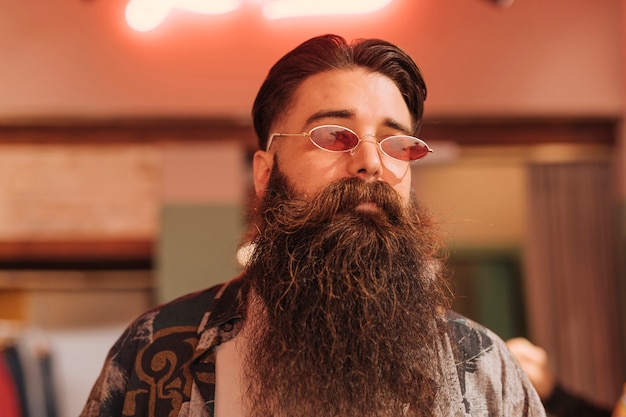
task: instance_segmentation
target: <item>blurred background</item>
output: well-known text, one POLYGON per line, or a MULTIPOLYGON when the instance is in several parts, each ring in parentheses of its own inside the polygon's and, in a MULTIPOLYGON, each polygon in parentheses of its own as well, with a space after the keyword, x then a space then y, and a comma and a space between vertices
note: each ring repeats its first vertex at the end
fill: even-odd
MULTIPOLYGON (((422 136, 436 152, 412 167, 417 199, 433 211, 446 235, 456 310, 492 328, 502 337, 525 336, 546 349, 563 384, 605 405, 615 402, 626 375, 626 156, 624 122, 626 115, 626 0, 517 0, 505 3, 487 0, 385 0, 375 12, 331 15, 323 1, 291 0, 303 8, 313 3, 321 14, 280 18, 268 12, 280 0, 198 1, 195 10, 207 12, 210 4, 224 6, 220 14, 191 12, 191 1, 169 1, 81 0, 15 2, 0 0, 0 295, 0 354, 14 375, 23 375, 15 394, 30 416, 74 416, 80 411, 109 348, 130 320, 151 306, 232 278, 240 270, 235 254, 251 194, 250 157, 256 148, 250 117, 251 103, 270 66, 283 54, 311 36, 332 32, 348 38, 379 37, 396 43, 413 56, 423 72, 429 89, 422 136), (148 13, 155 19, 141 22, 131 11, 148 13)), ((354 1, 352 12, 366 3, 354 1)))

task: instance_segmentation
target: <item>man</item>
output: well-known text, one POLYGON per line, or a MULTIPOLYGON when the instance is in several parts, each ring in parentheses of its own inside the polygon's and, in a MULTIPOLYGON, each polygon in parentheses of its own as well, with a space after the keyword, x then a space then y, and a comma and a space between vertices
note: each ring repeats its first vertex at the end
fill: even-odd
POLYGON ((260 147, 253 158, 253 179, 259 202, 253 211, 246 241, 252 254, 242 275, 229 283, 178 299, 148 312, 134 322, 111 349, 102 372, 89 397, 82 416, 342 416, 544 416, 539 397, 501 340, 488 330, 448 311, 447 293, 438 257, 441 247, 435 227, 412 195, 410 162, 429 154, 428 144, 414 137, 421 124, 426 88, 418 67, 405 52, 383 40, 362 40, 349 44, 339 36, 327 35, 309 40, 283 57, 271 69, 254 102, 253 120, 260 147))

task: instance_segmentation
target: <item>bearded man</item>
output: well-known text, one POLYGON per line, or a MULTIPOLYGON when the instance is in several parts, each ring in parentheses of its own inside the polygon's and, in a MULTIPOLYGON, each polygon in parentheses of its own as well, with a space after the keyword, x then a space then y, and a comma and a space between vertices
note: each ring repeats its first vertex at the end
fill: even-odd
POLYGON ((389 42, 373 39, 348 42, 337 35, 324 35, 305 42, 281 58, 270 71, 255 100, 252 114, 260 148, 253 157, 253 178, 258 201, 251 213, 249 232, 244 240, 250 254, 242 275, 227 283, 178 299, 147 312, 130 325, 111 350, 81 416, 109 416, 326 417, 455 416, 545 416, 537 394, 501 340, 487 329, 449 311, 448 291, 443 277, 440 238, 430 216, 418 206, 412 192, 410 163, 427 155, 431 150, 425 142, 415 137, 421 124, 426 88, 418 67, 406 53, 389 42))

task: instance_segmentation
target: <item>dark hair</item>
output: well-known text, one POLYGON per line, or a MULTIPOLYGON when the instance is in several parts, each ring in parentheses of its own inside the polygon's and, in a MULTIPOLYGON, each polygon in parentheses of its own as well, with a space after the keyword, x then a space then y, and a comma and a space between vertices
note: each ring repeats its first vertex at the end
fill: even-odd
POLYGON ((361 67, 385 75, 395 82, 402 95, 413 118, 413 133, 418 134, 423 113, 423 105, 427 92, 425 83, 418 67, 410 56, 394 44, 378 39, 359 39, 349 43, 342 37, 330 34, 316 37, 304 42, 282 57, 270 70, 258 93, 253 106, 252 113, 254 128, 258 138, 259 147, 265 150, 270 128, 280 117, 284 116, 292 101, 296 91, 303 81, 311 76, 328 70, 361 67))

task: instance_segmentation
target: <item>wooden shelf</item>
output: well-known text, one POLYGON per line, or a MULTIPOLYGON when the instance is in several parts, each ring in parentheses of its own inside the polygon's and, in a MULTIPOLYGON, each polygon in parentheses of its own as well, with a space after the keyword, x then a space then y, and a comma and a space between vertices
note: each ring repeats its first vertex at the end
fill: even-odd
POLYGON ((102 239, 72 240, 62 240, 0 241, 0 265, 17 263, 21 264, 34 263, 69 263, 74 262, 78 264, 91 263, 104 263, 108 262, 121 264, 128 263, 146 264, 152 262, 154 241, 150 240, 131 239, 127 240, 106 240, 102 239))
POLYGON ((139 290, 152 290, 154 286, 153 273, 148 270, 119 270, 115 271, 69 270, 48 271, 30 270, 0 270, 0 291, 9 290, 40 291, 76 291, 97 290, 101 291, 116 290, 130 291, 139 290))

